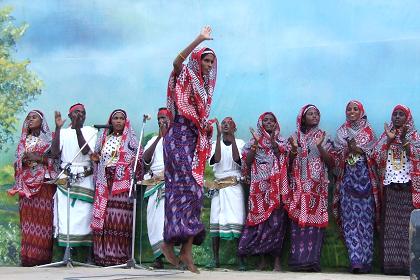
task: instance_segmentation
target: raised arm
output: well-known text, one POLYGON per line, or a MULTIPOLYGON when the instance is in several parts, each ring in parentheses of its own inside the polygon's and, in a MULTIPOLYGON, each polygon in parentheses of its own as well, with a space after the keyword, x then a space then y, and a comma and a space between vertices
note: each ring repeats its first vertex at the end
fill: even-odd
POLYGON ((83 120, 82 118, 78 113, 75 118, 72 119, 72 127, 75 129, 79 147, 80 148, 84 147, 81 152, 84 155, 86 155, 90 153, 91 151, 91 147, 90 149, 89 144, 86 144, 87 140, 84 137, 82 133, 81 129, 83 126, 83 120))
POLYGON ((149 167, 150 164, 154 153, 157 145, 161 138, 161 137, 160 133, 159 135, 155 140, 147 149, 144 153, 143 156, 143 162, 145 163, 145 167, 149 167))
POLYGON ((298 144, 297 139, 296 139, 292 136, 291 135, 288 139, 288 141, 291 147, 291 149, 289 153, 289 172, 291 172, 293 166, 293 162, 297 155, 298 151, 298 144))
POLYGON ((259 138, 252 127, 250 130, 252 136, 254 140, 254 145, 253 143, 246 157, 246 164, 249 168, 251 166, 255 159, 256 153, 256 151, 258 147, 259 138))
POLYGON ((55 135, 52 141, 51 150, 51 156, 54 158, 59 158, 60 154, 60 132, 62 127, 66 120, 62 120, 61 114, 59 111, 55 111, 55 125, 56 123, 55 135))
POLYGON ((179 75, 182 69, 182 66, 183 62, 198 45, 202 42, 206 40, 212 40, 211 34, 212 30, 210 26, 204 26, 201 31, 200 33, 186 48, 177 55, 173 63, 174 70, 177 77, 179 75))
POLYGON ((217 130, 217 134, 215 151, 211 158, 210 163, 211 164, 213 165, 220 162, 221 158, 221 139, 222 135, 221 130, 221 126, 217 118, 215 123, 217 130))

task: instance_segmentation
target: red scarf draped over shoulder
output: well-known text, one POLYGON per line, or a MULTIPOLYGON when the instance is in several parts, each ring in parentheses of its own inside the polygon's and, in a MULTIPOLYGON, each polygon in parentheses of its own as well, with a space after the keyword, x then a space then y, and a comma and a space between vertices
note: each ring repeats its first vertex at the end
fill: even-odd
MULTIPOLYGON (((409 158, 410 164, 411 189, 412 195, 412 203, 415 208, 420 208, 420 136, 415 127, 413 118, 410 110, 407 106, 399 104, 393 109, 393 113, 397 110, 402 110, 406 115, 406 122, 405 124, 408 128, 407 133, 405 137, 406 141, 410 143, 410 154, 409 158)), ((388 149, 392 149, 399 150, 403 149, 401 135, 401 129, 395 129, 393 124, 391 119, 388 129, 394 129, 396 130, 396 136, 393 142, 388 147, 387 140, 387 136, 384 131, 375 146, 374 153, 374 158, 379 168, 380 182, 382 184, 385 176, 388 153, 388 149)))
POLYGON ((287 167, 287 153, 288 149, 286 140, 280 136, 280 126, 274 114, 270 112, 266 112, 260 116, 258 120, 256 133, 259 138, 258 146, 254 161, 249 170, 245 163, 248 154, 254 142, 253 138, 246 144, 242 152, 242 172, 245 177, 250 177, 250 190, 248 206, 248 213, 246 223, 249 226, 255 226, 263 222, 268 219, 273 211, 281 206, 281 195, 282 189, 288 188, 287 167), (274 134, 275 139, 281 153, 279 157, 275 155, 271 146, 271 136, 263 127, 262 122, 266 114, 270 114, 274 116, 276 123, 274 134))
POLYGON ((173 70, 170 76, 167 91, 167 106, 173 117, 177 114, 182 116, 193 122, 198 129, 198 137, 193 159, 192 174, 197 183, 203 187, 203 176, 206 162, 210 154, 211 148, 212 127, 209 132, 205 129, 212 124, 215 120, 208 120, 211 106, 214 89, 216 84, 217 70, 217 60, 215 54, 211 49, 204 47, 197 47, 191 54, 188 63, 182 67, 181 73, 177 76, 173 70), (202 75, 201 68, 201 57, 204 51, 210 51, 211 51, 215 59, 212 67, 208 75, 202 75))
POLYGON ((25 152, 33 152, 43 154, 50 148, 52 139, 52 134, 45 119, 43 117, 43 113, 37 110, 30 112, 36 112, 42 119, 40 134, 37 143, 31 147, 26 147, 26 140, 30 133, 28 126, 28 122, 25 118, 22 128, 22 131, 16 152, 15 171, 15 184, 7 193, 14 196, 17 192, 21 196, 25 196, 29 198, 37 194, 40 190, 44 181, 45 175, 49 174, 51 179, 55 174, 53 167, 53 162, 50 158, 47 165, 39 163, 32 168, 24 165, 23 162, 23 157, 25 152))
MULTIPOLYGON (((106 166, 105 160, 102 156, 95 168, 95 197, 93 207, 93 212, 91 226, 92 230, 100 230, 103 228, 107 204, 109 196, 109 189, 113 195, 114 195, 130 191, 130 183, 133 176, 133 170, 138 144, 137 138, 128 118, 127 117, 125 123, 118 155, 118 160, 116 164, 115 174, 113 180, 112 186, 108 186, 105 170, 106 166)), ((95 152, 100 154, 107 140, 107 137, 110 133, 109 129, 105 129, 98 139, 95 148, 95 152)), ((141 165, 142 151, 140 149, 137 170, 142 170, 141 165)), ((111 124, 112 113, 107 124, 111 124)), ((141 175, 136 173, 137 177, 141 175)))

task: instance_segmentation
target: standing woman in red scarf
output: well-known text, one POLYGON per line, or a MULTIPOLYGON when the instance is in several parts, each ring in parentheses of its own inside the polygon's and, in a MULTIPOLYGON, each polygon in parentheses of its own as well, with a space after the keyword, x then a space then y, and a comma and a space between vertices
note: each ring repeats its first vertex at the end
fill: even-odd
MULTIPOLYGON (((92 161, 97 162, 95 169, 95 194, 91 227, 93 231, 93 238, 94 260, 97 265, 108 266, 126 263, 131 257, 131 251, 133 212, 133 202, 129 196, 130 184, 138 145, 138 141, 125 111, 121 109, 117 109, 112 112, 107 123, 113 126, 103 131, 102 135, 98 138, 94 152, 91 156, 92 161)), ((138 171, 143 169, 138 165, 138 171)), ((142 151, 140 151, 140 158, 142 155, 142 151)))
POLYGON ((328 169, 333 167, 334 163, 333 158, 333 142, 319 126, 320 118, 320 112, 316 106, 308 104, 301 109, 297 119, 297 131, 288 139, 292 147, 290 153, 290 188, 284 196, 287 211, 291 221, 291 241, 289 261, 289 268, 296 271, 320 271, 320 259, 324 236, 325 229, 328 225, 328 169))
POLYGON ((32 266, 50 263, 52 259, 53 239, 53 198, 56 188, 54 185, 44 183, 45 179, 53 178, 55 174, 52 174, 52 162, 44 155, 51 146, 52 135, 42 112, 33 109, 27 116, 24 122, 20 139, 16 152, 15 171, 15 184, 13 188, 7 191, 10 195, 19 194, 19 205, 21 236, 21 262, 22 266, 32 266))
POLYGON ((385 123, 383 132, 374 149, 374 157, 379 169, 381 189, 383 193, 382 202, 381 231, 382 269, 385 274, 396 274, 409 275, 410 270, 409 251, 409 224, 411 211, 416 208, 420 208, 420 136, 416 130, 410 109, 403 105, 398 105, 392 110, 391 125, 385 123))
POLYGON ((242 165, 243 173, 250 181, 250 189, 248 203, 248 213, 245 226, 239 241, 238 254, 241 259, 246 256, 251 255, 261 255, 261 260, 258 268, 262 270, 266 268, 265 255, 272 255, 274 258, 274 271, 280 271, 280 260, 285 232, 286 224, 285 220, 286 214, 282 204, 281 193, 283 189, 287 189, 288 185, 287 172, 287 158, 288 150, 286 140, 280 136, 280 126, 274 114, 270 112, 265 112, 259 118, 256 132, 251 127, 251 133, 253 137, 244 147, 242 153, 242 165))
POLYGON ((340 230, 344 238, 348 253, 350 264, 349 270, 353 273, 367 273, 371 271, 373 258, 374 244, 375 220, 377 223, 379 216, 379 194, 377 182, 377 176, 374 162, 371 157, 376 139, 374 132, 367 118, 363 105, 359 101, 353 100, 346 105, 346 122, 338 129, 334 145, 335 149, 335 154, 337 177, 336 187, 334 195, 333 208, 333 213, 336 219, 340 230))
POLYGON ((214 51, 205 47, 196 47, 205 40, 211 40, 211 28, 206 26, 192 43, 179 53, 172 64, 174 68, 169 78, 167 97, 167 106, 173 116, 173 121, 164 138, 165 188, 165 211, 164 242, 162 246, 162 251, 169 262, 177 266, 180 260, 193 272, 199 272, 194 264, 192 256, 192 244, 199 245, 203 242, 205 235, 205 229, 200 220, 201 211, 203 200, 203 178, 205 165, 211 151, 212 121, 208 121, 214 88, 216 83, 217 61, 214 51), (174 255, 174 245, 182 244, 179 259, 174 255), (188 56, 190 56, 187 64, 182 64, 188 56))

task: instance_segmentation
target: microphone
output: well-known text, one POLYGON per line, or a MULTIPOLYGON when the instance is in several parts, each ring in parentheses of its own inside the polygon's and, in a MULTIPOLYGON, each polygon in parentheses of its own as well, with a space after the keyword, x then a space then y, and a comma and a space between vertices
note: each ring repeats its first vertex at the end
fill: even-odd
POLYGON ((97 129, 107 128, 112 129, 112 125, 108 124, 103 125, 97 124, 92 126, 97 129))
POLYGON ((151 115, 147 114, 144 114, 143 117, 143 123, 147 122, 146 121, 151 119, 151 115))

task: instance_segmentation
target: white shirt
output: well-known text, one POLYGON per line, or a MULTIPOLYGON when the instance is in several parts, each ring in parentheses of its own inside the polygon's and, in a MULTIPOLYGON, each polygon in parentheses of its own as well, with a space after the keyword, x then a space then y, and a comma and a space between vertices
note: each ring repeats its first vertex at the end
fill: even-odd
MULTIPOLYGON (((220 162, 214 164, 214 165, 210 164, 213 168, 214 174, 216 179, 220 179, 231 176, 235 176, 240 177, 241 175, 241 166, 236 163, 233 159, 232 154, 232 144, 228 146, 224 144, 223 140, 221 140, 221 158, 220 162)), ((244 140, 239 139, 235 139, 239 153, 240 158, 241 156, 242 150, 245 144, 244 140)), ((209 162, 213 156, 215 152, 216 146, 216 142, 214 142, 212 146, 212 150, 211 155, 209 162)))
MULTIPOLYGON (((153 174, 156 174, 163 173, 164 169, 163 148, 163 142, 162 137, 157 144, 152 157, 150 164, 150 169, 153 174)), ((154 142, 157 138, 159 136, 153 136, 147 143, 144 149, 145 152, 154 142)), ((149 178, 149 174, 145 174, 145 179, 149 178)))
MULTIPOLYGON (((78 152, 80 150, 76 134, 76 130, 69 127, 70 128, 60 129, 60 139, 61 161, 62 159, 61 167, 65 167, 66 164, 71 161, 78 152)), ((89 154, 84 155, 80 152, 79 154, 73 162, 72 167, 72 172, 79 173, 84 171, 83 166, 91 167, 91 162, 89 154)), ((97 130, 94 128, 89 126, 85 126, 81 128, 85 141, 89 141, 87 142, 92 151, 95 147, 97 137, 97 130)))

